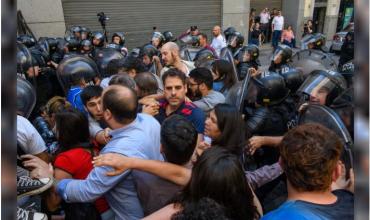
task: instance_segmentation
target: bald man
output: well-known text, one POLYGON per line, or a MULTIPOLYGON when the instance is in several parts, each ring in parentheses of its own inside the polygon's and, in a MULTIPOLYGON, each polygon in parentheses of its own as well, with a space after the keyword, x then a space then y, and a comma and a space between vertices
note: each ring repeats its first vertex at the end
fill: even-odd
POLYGON ((225 47, 226 47, 226 41, 224 37, 221 33, 221 27, 217 25, 213 28, 212 33, 214 37, 212 40, 211 47, 215 49, 218 57, 219 56, 220 56, 221 49, 225 47))
POLYGON ((169 42, 165 44, 164 44, 161 49, 162 60, 164 61, 165 66, 160 72, 160 78, 168 69, 173 68, 177 68, 187 76, 188 76, 190 71, 195 68, 194 63, 189 61, 182 60, 180 56, 180 50, 177 44, 173 42, 169 42))
MULTIPOLYGON (((152 117, 148 115, 137 113, 136 109, 138 104, 136 93, 130 88, 119 85, 111 85, 104 91, 102 96, 103 110, 103 116, 105 121, 112 130, 110 133, 111 139, 99 154, 115 153, 138 158, 164 161, 160 153, 160 124, 152 117)), ((57 184, 57 190, 60 195, 67 202, 91 202, 102 196, 106 198, 115 217, 110 216, 108 219, 139 219, 143 218, 143 211, 138 198, 134 181, 134 177, 130 170, 123 173, 117 176, 111 177, 105 174, 113 169, 108 167, 95 167, 90 173, 86 180, 64 179, 57 184)))

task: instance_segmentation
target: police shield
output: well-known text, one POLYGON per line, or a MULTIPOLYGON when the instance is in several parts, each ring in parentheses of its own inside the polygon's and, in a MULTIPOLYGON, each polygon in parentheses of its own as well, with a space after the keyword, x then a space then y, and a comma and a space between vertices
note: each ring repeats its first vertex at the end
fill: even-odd
POLYGON ((202 48, 189 46, 190 45, 186 45, 182 47, 181 47, 180 51, 180 55, 181 59, 185 60, 186 61, 193 61, 196 55, 202 48))
POLYGON ((307 77, 312 71, 317 70, 329 70, 336 71, 337 64, 336 63, 334 59, 329 56, 329 55, 317 50, 313 50, 305 49, 307 50, 302 50, 295 53, 292 57, 292 61, 291 65, 298 69, 302 69, 304 77, 307 77))
POLYGON ((59 82, 63 89, 66 94, 71 86, 75 85, 77 80, 83 78, 87 84, 95 78, 100 76, 98 68, 95 62, 91 59, 83 55, 72 55, 66 58, 65 58, 60 62, 56 71, 59 82))
POLYGON ((232 53, 229 48, 225 47, 224 49, 223 47, 220 53, 220 59, 226 60, 227 61, 231 63, 233 67, 233 77, 237 80, 235 81, 239 81, 239 79, 236 67, 234 61, 234 59, 232 53))
POLYGON ((29 117, 36 103, 36 92, 34 88, 30 82, 23 78, 19 77, 17 77, 17 111, 23 116, 27 118, 29 117))
POLYGON ((226 103, 234 106, 242 113, 244 101, 246 99, 250 82, 250 73, 248 73, 244 79, 243 81, 240 81, 233 85, 230 89, 226 97, 226 103))
POLYGON ((94 59, 98 67, 100 73, 102 77, 106 77, 108 76, 107 69, 108 64, 111 60, 118 59, 122 59, 124 58, 123 54, 116 50, 117 49, 109 48, 105 48, 98 50, 96 54, 95 52, 95 56, 94 59))
POLYGON ((313 104, 309 104, 303 108, 299 115, 298 120, 298 125, 310 123, 318 123, 326 127, 336 133, 341 140, 343 144, 343 151, 341 157, 341 159, 344 163, 346 167, 347 173, 353 166, 353 156, 352 152, 353 146, 353 141, 345 125, 339 116, 335 111, 328 107, 321 105, 313 104))

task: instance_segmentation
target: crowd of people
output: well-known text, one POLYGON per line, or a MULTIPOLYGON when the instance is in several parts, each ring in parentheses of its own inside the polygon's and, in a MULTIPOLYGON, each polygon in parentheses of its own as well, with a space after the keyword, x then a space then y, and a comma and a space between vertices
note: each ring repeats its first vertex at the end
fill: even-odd
MULTIPOLYGON (((284 19, 279 9, 270 14, 266 7, 257 20, 250 20, 251 36, 246 46, 243 35, 231 26, 222 31, 219 25, 212 29, 212 40, 195 25, 176 38, 170 31, 154 31, 148 43, 130 50, 125 47, 125 33, 119 32, 113 33, 108 44, 103 32, 91 32, 87 27, 73 26, 64 38, 43 37, 37 41, 32 36, 22 35, 17 38, 17 191, 18 202, 17 218, 45 220, 61 216, 65 219, 95 220, 126 219, 171 219, 182 220, 231 219, 235 220, 248 219, 354 219, 354 175, 350 160, 351 150, 332 124, 327 125, 330 116, 322 114, 320 123, 302 123, 300 117, 308 116, 312 105, 328 111, 345 125, 337 129, 353 131, 352 113, 344 114, 341 108, 350 106, 354 100, 350 92, 353 87, 348 75, 344 77, 340 69, 317 69, 307 75, 293 63, 294 34, 291 25, 284 30, 284 19), (259 48, 262 42, 262 33, 267 41, 271 35, 274 48, 271 64, 267 71, 260 71, 259 48)), ((315 50, 321 53, 322 39, 311 36, 307 50, 315 50)), ((313 31, 307 26, 307 36, 313 31)))

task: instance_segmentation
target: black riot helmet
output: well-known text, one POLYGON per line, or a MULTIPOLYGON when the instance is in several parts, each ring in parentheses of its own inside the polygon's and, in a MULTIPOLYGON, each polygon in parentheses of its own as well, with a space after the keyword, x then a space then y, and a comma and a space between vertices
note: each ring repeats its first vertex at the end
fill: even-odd
POLYGON ((224 35, 227 41, 228 41, 229 37, 236 32, 236 29, 233 27, 229 27, 225 30, 224 31, 224 35))
POLYGON ((118 45, 123 46, 125 43, 125 37, 123 32, 115 32, 112 36, 112 43, 114 43, 114 39, 115 37, 119 37, 120 39, 119 43, 118 44, 118 45))
POLYGON ((108 75, 107 71, 107 67, 110 61, 116 59, 121 60, 119 59, 124 59, 124 55, 115 49, 111 48, 102 48, 104 49, 100 49, 96 54, 95 53, 94 60, 99 70, 100 75, 103 77, 107 77, 108 75))
POLYGON ((157 32, 153 32, 151 40, 152 45, 153 45, 158 48, 162 46, 165 40, 165 39, 162 33, 155 31, 157 32))
POLYGON ((266 71, 262 73, 258 79, 254 78, 252 80, 256 86, 257 88, 257 98, 256 100, 257 104, 265 106, 277 105, 278 104, 285 100, 285 99, 289 94, 289 89, 287 88, 283 77, 275 72, 266 71))
POLYGON ((196 53, 195 58, 193 59, 195 67, 211 67, 211 62, 215 60, 215 57, 212 51, 206 48, 204 48, 202 49, 196 53))
POLYGON ((27 47, 29 48, 36 45, 36 41, 35 38, 30 35, 21 35, 17 37, 17 42, 21 43, 27 47))
POLYGON ((345 78, 339 73, 335 71, 323 70, 315 70, 307 77, 302 85, 298 88, 297 93, 308 98, 310 98, 311 102, 316 103, 325 104, 326 106, 330 106, 334 99, 340 94, 347 88, 347 84, 345 78), (324 99, 319 97, 326 97, 324 99))
POLYGON ((90 40, 87 39, 83 40, 82 40, 80 44, 81 53, 83 50, 83 53, 89 52, 93 49, 92 42, 90 40))
POLYGON ((31 53, 28 48, 24 45, 20 43, 17 42, 17 52, 16 56, 17 62, 17 73, 22 74, 26 74, 28 69, 34 66, 35 63, 34 62, 31 53))
POLYGON ((244 42, 244 38, 240 32, 235 32, 228 38, 227 43, 228 47, 234 48, 238 48, 242 47, 242 46, 244 42))
POLYGON ((49 50, 50 54, 56 52, 58 48, 58 43, 59 43, 57 39, 55 38, 47 38, 46 41, 49 47, 49 50))
POLYGON ((60 62, 56 71, 59 82, 63 88, 66 94, 71 86, 77 85, 82 79, 87 83, 93 82, 95 78, 100 76, 96 63, 91 59, 83 55, 77 55, 73 54, 65 58, 60 62))
POLYGON ((242 47, 239 52, 238 55, 238 59, 240 63, 244 62, 257 61, 259 56, 259 50, 257 46, 253 44, 249 45, 247 45, 242 47))
POLYGON ((79 39, 76 38, 72 36, 71 38, 71 36, 67 36, 65 39, 67 43, 66 42, 66 47, 67 47, 69 52, 74 52, 78 51, 78 50, 80 47, 80 43, 79 39))
POLYGON ((91 32, 89 28, 85 27, 81 27, 80 32, 81 37, 80 35, 81 40, 89 39, 91 34, 91 32))
POLYGON ((93 45, 97 47, 101 47, 104 46, 104 34, 100 32, 96 31, 98 32, 93 32, 92 35, 92 41, 93 45), (94 43, 94 40, 99 40, 99 42, 98 43, 94 43))
POLYGON ((146 55, 151 59, 149 60, 152 60, 153 56, 157 56, 159 55, 159 51, 156 47, 151 44, 147 44, 143 46, 143 47, 140 51, 140 55, 142 58, 145 54, 146 55))
POLYGON ((164 32, 163 33, 164 39, 164 43, 170 42, 174 42, 178 39, 176 39, 171 31, 166 31, 164 32))
POLYGON ((301 86, 304 81, 304 75, 302 70, 294 68, 287 68, 286 71, 280 71, 282 72, 279 74, 283 76, 287 87, 290 91, 291 93, 295 93, 300 86, 301 86))
POLYGON ((72 26, 70 29, 70 31, 73 35, 74 36, 77 38, 80 38, 81 27, 79 26, 72 26))
POLYGON ((36 103, 36 92, 34 88, 30 82, 25 79, 21 77, 17 77, 17 111, 19 115, 20 113, 23 117, 28 118, 30 115, 36 103))
POLYGON ((282 44, 278 46, 274 52, 272 59, 275 64, 285 64, 291 61, 293 51, 292 53, 292 51, 291 47, 282 44))

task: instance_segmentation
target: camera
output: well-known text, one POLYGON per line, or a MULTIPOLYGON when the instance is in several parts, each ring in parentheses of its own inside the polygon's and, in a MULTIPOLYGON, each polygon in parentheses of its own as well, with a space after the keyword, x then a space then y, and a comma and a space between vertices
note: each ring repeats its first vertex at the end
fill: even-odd
POLYGON ((96 15, 98 16, 98 20, 101 24, 104 28, 106 25, 106 21, 109 20, 109 17, 106 16, 104 12, 100 12, 96 15))
POLYGON ((197 26, 191 26, 190 29, 192 31, 194 31, 198 29, 197 26))

